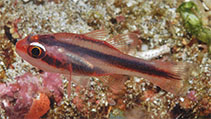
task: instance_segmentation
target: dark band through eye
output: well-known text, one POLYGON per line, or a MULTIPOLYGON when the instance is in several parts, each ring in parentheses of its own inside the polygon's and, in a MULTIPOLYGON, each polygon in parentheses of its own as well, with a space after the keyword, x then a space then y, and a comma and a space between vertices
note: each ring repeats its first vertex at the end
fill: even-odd
POLYGON ((29 46, 27 50, 28 54, 32 57, 35 58, 39 59, 37 58, 41 58, 45 55, 45 51, 41 48, 37 46, 29 46))

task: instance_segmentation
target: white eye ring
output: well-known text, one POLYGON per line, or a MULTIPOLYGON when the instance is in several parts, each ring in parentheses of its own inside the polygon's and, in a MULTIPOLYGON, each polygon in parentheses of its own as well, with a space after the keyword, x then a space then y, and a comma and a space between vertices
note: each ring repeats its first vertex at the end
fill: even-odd
POLYGON ((43 51, 46 51, 45 47, 41 44, 37 42, 34 42, 30 43, 30 47, 32 45, 33 46, 37 46, 43 49, 43 51))

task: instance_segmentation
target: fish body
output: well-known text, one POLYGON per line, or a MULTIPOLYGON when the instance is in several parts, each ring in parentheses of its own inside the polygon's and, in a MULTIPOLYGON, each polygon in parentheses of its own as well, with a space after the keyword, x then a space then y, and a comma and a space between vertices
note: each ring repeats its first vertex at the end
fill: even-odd
POLYGON ((88 33, 84 34, 64 33, 60 33, 40 35, 30 35, 23 39, 17 42, 16 47, 16 52, 24 59, 33 65, 45 71, 49 72, 53 72, 72 75, 100 76, 116 74, 129 75, 141 77, 148 79, 151 82, 165 90, 180 95, 182 90, 186 90, 186 80, 188 76, 189 68, 188 64, 171 62, 152 61, 148 61, 134 57, 128 55, 121 52, 117 49, 108 43, 99 39, 108 34, 103 30, 99 30, 88 33))

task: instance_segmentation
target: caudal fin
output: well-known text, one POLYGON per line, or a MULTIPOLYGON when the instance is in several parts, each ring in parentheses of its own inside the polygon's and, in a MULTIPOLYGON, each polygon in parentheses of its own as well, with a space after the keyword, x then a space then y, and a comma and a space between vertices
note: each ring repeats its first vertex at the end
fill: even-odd
POLYGON ((149 80, 149 81, 163 89, 176 95, 185 95, 190 87, 188 82, 191 74, 193 72, 194 68, 192 64, 186 63, 179 63, 173 62, 175 63, 170 62, 152 61, 151 60, 151 65, 154 66, 153 71, 152 69, 151 74, 145 74, 141 73, 140 76, 141 76, 149 80))

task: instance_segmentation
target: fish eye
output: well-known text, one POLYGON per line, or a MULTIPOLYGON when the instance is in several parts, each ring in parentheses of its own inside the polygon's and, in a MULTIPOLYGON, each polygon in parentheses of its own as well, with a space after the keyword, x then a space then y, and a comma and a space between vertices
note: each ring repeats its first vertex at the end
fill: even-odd
POLYGON ((44 57, 42 56, 45 56, 45 49, 44 49, 41 47, 34 45, 30 45, 27 50, 29 55, 34 58, 38 58, 37 59, 44 57))

